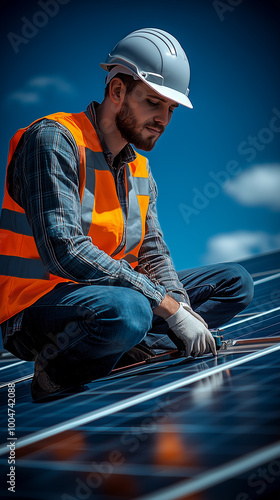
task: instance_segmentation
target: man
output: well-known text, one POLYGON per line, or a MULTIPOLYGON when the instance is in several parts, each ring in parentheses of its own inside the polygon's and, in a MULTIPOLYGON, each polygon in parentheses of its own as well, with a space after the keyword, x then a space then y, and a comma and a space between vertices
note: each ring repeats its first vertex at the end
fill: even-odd
POLYGON ((221 325, 247 306, 253 295, 252 279, 242 266, 228 263, 187 270, 176 273, 158 222, 156 208, 157 190, 147 160, 132 149, 130 142, 138 149, 150 151, 167 126, 176 107, 180 104, 192 108, 187 94, 190 75, 188 59, 178 41, 168 33, 157 29, 142 29, 132 33, 118 43, 101 67, 108 71, 104 101, 100 104, 92 102, 85 112, 76 114, 58 113, 38 120, 25 129, 18 130, 11 142, 8 162, 6 188, 0 224, 1 252, 1 273, 0 282, 2 302, 0 322, 2 326, 4 346, 18 357, 35 361, 35 371, 30 391, 35 400, 108 374, 124 357, 174 346, 167 335, 184 348, 186 355, 198 356, 211 352, 216 355, 215 343, 208 329, 221 325))

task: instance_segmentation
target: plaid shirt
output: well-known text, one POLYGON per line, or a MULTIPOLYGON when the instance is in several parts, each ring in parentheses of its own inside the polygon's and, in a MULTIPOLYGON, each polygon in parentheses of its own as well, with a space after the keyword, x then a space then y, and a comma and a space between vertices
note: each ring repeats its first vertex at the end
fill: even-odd
MULTIPOLYGON (((140 291, 149 299, 153 309, 159 305, 167 292, 178 301, 189 302, 186 292, 179 280, 163 237, 158 220, 156 208, 157 189, 149 167, 150 199, 146 222, 146 232, 139 254, 139 263, 135 270, 124 260, 114 260, 91 243, 91 239, 83 234, 81 226, 81 206, 79 194, 79 158, 77 146, 70 132, 58 122, 44 119, 35 124, 26 131, 14 155, 9 177, 10 194, 25 211, 35 239, 40 256, 47 270, 51 273, 73 281, 90 285, 117 285, 140 291)), ((95 108, 99 105, 93 101, 87 108, 86 113, 96 131, 101 142, 105 158, 114 176, 120 203, 125 221, 127 217, 127 199, 124 178, 124 166, 135 159, 136 155, 132 147, 128 143, 115 158, 106 145, 96 122, 95 108)), ((5 336, 20 330, 23 313, 22 311, 2 325, 5 336)))

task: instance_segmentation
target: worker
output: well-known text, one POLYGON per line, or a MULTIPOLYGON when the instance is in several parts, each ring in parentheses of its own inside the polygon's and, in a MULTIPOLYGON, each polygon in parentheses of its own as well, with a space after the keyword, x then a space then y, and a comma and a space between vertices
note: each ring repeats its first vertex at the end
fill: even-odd
MULTIPOLYGON (((186 54, 176 38, 161 29, 147 28, 132 32, 117 43, 101 67, 107 72, 104 100, 100 104, 94 101, 81 113, 55 113, 39 119, 15 134, 10 145, 4 198, 0 225, 1 253, 0 257, 1 323, 4 347, 21 359, 35 360, 31 391, 34 400, 40 400, 70 388, 75 388, 110 373, 115 366, 121 366, 124 359, 137 359, 180 345, 187 356, 216 355, 215 341, 209 330, 225 323, 249 304, 253 294, 252 279, 245 269, 237 263, 226 263, 194 268, 176 272, 158 220, 156 207, 157 189, 147 158, 135 151, 132 147, 145 151, 151 151, 169 123, 173 113, 179 105, 192 108, 189 96, 190 67, 186 54)), ((174 170, 173 166, 168 170, 171 177, 174 170)), ((180 156, 183 160, 185 153, 181 151, 180 156)))

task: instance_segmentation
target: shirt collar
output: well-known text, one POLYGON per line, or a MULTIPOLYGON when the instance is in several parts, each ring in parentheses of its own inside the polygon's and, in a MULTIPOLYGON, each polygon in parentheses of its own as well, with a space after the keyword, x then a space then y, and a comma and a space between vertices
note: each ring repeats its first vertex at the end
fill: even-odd
POLYGON ((96 116, 96 109, 99 105, 99 103, 93 100, 87 107, 86 114, 89 119, 94 127, 103 150, 103 153, 108 164, 111 169, 119 169, 123 167, 127 164, 135 160, 136 154, 134 150, 130 144, 126 144, 119 154, 115 158, 109 149, 98 126, 96 116))

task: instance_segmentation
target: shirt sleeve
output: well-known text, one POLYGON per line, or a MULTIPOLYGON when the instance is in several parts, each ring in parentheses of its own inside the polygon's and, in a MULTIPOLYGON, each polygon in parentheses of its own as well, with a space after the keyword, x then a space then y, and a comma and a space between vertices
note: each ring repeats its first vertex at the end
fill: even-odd
POLYGON ((38 251, 45 268, 52 274, 80 283, 91 285, 110 285, 127 287, 139 291, 149 299, 153 309, 159 305, 166 293, 164 286, 152 282, 149 277, 137 272, 124 260, 115 260, 92 243, 92 239, 84 234, 81 225, 81 203, 79 193, 79 155, 77 147, 72 135, 64 126, 54 121, 43 119, 27 130, 20 148, 16 152, 13 164, 13 181, 11 194, 17 203, 24 208, 29 223, 32 229, 38 251))
POLYGON ((162 231, 159 223, 156 206, 157 194, 157 187, 148 164, 150 187, 150 200, 147 214, 146 223, 145 236, 139 254, 139 263, 136 270, 148 276, 151 281, 156 284, 160 284, 164 286, 168 294, 178 301, 190 303, 187 293, 179 279, 176 271, 168 248, 164 240, 162 231))

